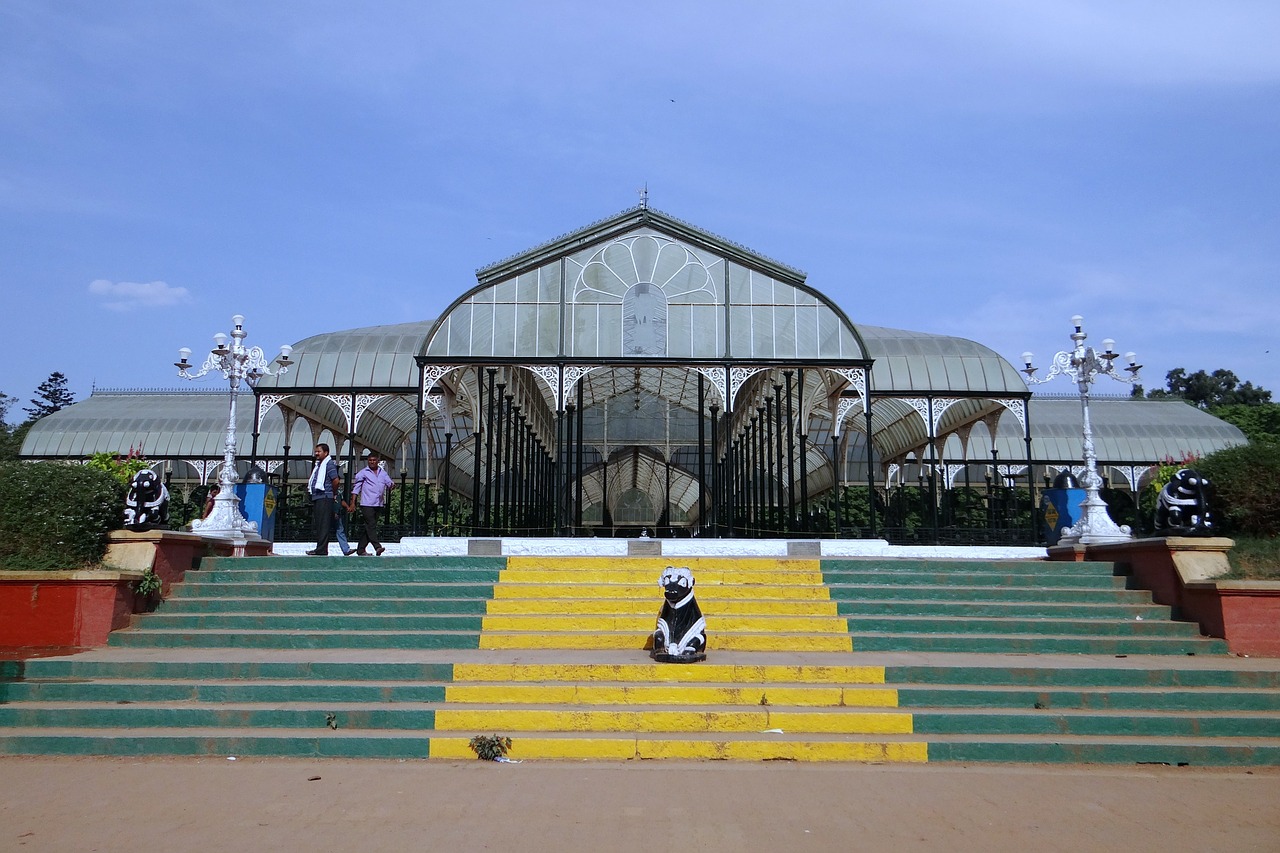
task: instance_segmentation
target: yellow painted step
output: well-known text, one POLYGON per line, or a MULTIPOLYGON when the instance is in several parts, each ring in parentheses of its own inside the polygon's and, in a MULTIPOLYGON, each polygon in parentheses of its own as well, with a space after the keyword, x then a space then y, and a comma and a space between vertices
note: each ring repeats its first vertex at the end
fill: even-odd
MULTIPOLYGON (((490 600, 487 604, 487 613, 494 615, 539 614, 555 615, 566 614, 587 614, 596 615, 619 614, 647 615, 655 620, 661 608, 662 600, 660 596, 656 599, 651 598, 539 598, 490 600)), ((699 595, 698 602, 706 616, 769 614, 773 615, 805 615, 834 617, 838 615, 836 601, 757 599, 718 599, 699 595)))
MULTIPOLYGON (((501 615, 487 615, 482 618, 481 632, 498 631, 560 632, 630 631, 642 634, 653 631, 656 621, 656 613, 631 615, 533 614, 501 615)), ((848 620, 834 616, 722 615, 704 613, 708 633, 723 632, 800 632, 845 634, 848 630, 848 620)))
MULTIPOLYGON (((535 632, 509 632, 483 631, 479 639, 479 649, 525 649, 641 650, 650 635, 628 632, 609 633, 535 632)), ((708 641, 708 654, 718 650, 731 651, 814 651, 847 652, 853 651, 851 636, 833 633, 776 635, 764 633, 719 633, 710 634, 708 641)))
POLYGON ((643 704, 779 706, 794 707, 898 707, 897 689, 838 685, 788 686, 758 684, 739 686, 717 686, 669 684, 603 685, 586 683, 538 684, 455 684, 445 687, 445 701, 449 703, 474 704, 547 704, 614 705, 643 704))
POLYGON ((622 569, 649 572, 655 584, 666 566, 687 567, 692 571, 696 582, 700 583, 702 571, 768 571, 776 573, 791 572, 820 572, 820 560, 811 558, 755 557, 645 557, 599 556, 558 557, 552 556, 509 556, 506 564, 507 570, 548 570, 587 571, 601 569, 622 569))
POLYGON ((691 665, 645 663, 616 664, 573 664, 569 663, 527 664, 456 663, 453 672, 453 684, 468 682, 602 682, 686 683, 695 682, 749 684, 795 683, 808 684, 858 684, 881 685, 885 683, 885 667, 879 666, 752 664, 719 664, 708 662, 691 665))
MULTIPOLYGON (((761 740, 697 740, 628 738, 544 737, 513 738, 513 745, 508 755, 515 759, 577 759, 622 760, 632 759, 743 760, 751 761, 774 760, 862 762, 899 762, 922 763, 928 761, 928 748, 925 742, 897 742, 781 740, 774 736, 763 736, 761 740)), ((474 759, 475 755, 468 746, 469 738, 431 737, 429 751, 431 759, 474 759)))
MULTIPOLYGON (((648 599, 654 602, 656 608, 661 606, 661 589, 654 583, 632 584, 599 584, 587 585, 500 583, 494 587, 494 599, 527 598, 557 598, 574 597, 648 599)), ((825 586, 772 584, 774 585, 719 585, 706 587, 696 586, 698 601, 740 599, 830 600, 829 590, 825 586)))
POLYGON ((757 709, 713 710, 709 711, 661 709, 627 710, 580 709, 568 710, 531 709, 440 709, 435 712, 435 731, 631 732, 643 733, 674 732, 725 733, 757 733, 776 728, 786 733, 893 734, 912 734, 912 714, 896 712, 826 711, 781 711, 763 707, 757 709))
MULTIPOLYGON (((603 567, 588 570, 504 569, 499 572, 499 583, 552 583, 556 584, 595 583, 649 584, 651 589, 657 590, 660 572, 613 567, 603 567)), ((821 585, 822 573, 818 570, 781 573, 765 569, 751 571, 739 570, 707 569, 695 575, 695 590, 723 584, 737 584, 771 586, 781 582, 793 585, 821 585)))

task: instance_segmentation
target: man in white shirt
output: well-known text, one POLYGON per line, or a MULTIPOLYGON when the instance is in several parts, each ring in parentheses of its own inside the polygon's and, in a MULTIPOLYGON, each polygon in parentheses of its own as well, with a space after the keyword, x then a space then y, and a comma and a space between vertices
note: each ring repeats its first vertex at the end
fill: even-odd
POLYGON ((308 482, 308 493, 313 505, 313 525, 317 541, 315 549, 305 552, 309 555, 318 556, 327 556, 329 541, 332 534, 334 514, 334 501, 341 491, 341 481, 339 477, 336 462, 330 457, 328 444, 322 443, 316 445, 314 450, 315 466, 308 482))
POLYGON ((377 538, 377 514, 386 504, 387 497, 396 484, 387 473, 379 467, 379 455, 371 450, 366 457, 367 467, 356 474, 353 482, 352 493, 353 499, 358 498, 363 520, 363 528, 358 539, 357 554, 361 556, 367 556, 367 547, 371 542, 374 546, 376 555, 381 556, 385 549, 377 538))

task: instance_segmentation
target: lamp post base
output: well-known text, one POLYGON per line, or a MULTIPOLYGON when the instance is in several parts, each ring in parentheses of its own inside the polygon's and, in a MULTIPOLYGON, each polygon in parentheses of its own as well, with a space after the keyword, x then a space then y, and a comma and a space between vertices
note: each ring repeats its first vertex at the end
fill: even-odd
POLYGON ((1063 531, 1058 544, 1066 545, 1083 544, 1083 545, 1112 544, 1130 541, 1133 537, 1130 526, 1116 525, 1107 512, 1106 504, 1095 490, 1090 489, 1081 506, 1083 513, 1078 523, 1063 531))
POLYGON ((257 524, 248 520, 240 510, 240 501, 233 489, 224 487, 215 499, 214 508, 207 518, 197 520, 192 523, 192 532, 207 536, 235 539, 257 538, 258 534, 257 524))

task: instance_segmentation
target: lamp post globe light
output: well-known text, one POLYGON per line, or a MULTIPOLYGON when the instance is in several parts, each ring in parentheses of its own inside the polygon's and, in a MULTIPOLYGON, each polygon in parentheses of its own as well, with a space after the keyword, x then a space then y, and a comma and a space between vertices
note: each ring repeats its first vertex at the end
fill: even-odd
POLYGON ((1042 384, 1059 375, 1067 376, 1076 382, 1082 406, 1083 424, 1083 455, 1085 470, 1081 483, 1086 491, 1086 497, 1081 505, 1083 512, 1079 521, 1064 532, 1059 540, 1060 544, 1103 544, 1127 541, 1133 537, 1129 526, 1117 526, 1109 515, 1099 492, 1102 480, 1098 473, 1089 410, 1090 387, 1099 376, 1106 376, 1115 380, 1131 384, 1138 381, 1141 367, 1134 352, 1126 352, 1127 367, 1123 368, 1129 375, 1123 376, 1115 370, 1114 360, 1119 357, 1113 339, 1104 339, 1102 353, 1084 344, 1087 336, 1083 329, 1083 316, 1077 315, 1070 318, 1075 330, 1069 335, 1074 344, 1072 350, 1055 353, 1049 373, 1041 380, 1034 376, 1038 368, 1032 366, 1033 353, 1022 353, 1028 384, 1042 384))
POLYGON ((192 531, 206 535, 235 539, 244 539, 257 534, 257 525, 243 515, 236 491, 236 418, 237 396, 241 380, 253 388, 263 375, 281 375, 287 372, 291 359, 292 346, 282 346, 275 362, 279 367, 273 371, 259 346, 245 347, 244 315, 235 315, 228 347, 228 335, 221 333, 214 334, 215 345, 198 371, 192 374, 189 359, 192 350, 184 347, 179 350, 178 375, 184 379, 196 380, 213 371, 219 371, 229 382, 229 415, 224 447, 224 459, 219 478, 219 489, 212 512, 207 517, 192 522, 192 531))

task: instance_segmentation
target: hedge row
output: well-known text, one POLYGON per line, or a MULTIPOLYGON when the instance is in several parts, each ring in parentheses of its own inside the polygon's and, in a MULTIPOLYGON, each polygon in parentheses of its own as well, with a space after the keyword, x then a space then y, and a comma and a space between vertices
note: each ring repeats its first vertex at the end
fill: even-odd
POLYGON ((105 553, 107 532, 121 525, 125 489, 110 474, 83 466, 48 462, 0 462, 0 569, 17 570, 75 569, 97 562, 105 553))
POLYGON ((1207 477, 1214 486, 1214 499, 1211 506, 1217 514, 1221 528, 1228 535, 1242 535, 1260 537, 1274 537, 1280 534, 1280 442, 1251 442, 1247 444, 1218 451, 1195 463, 1194 467, 1207 477))

